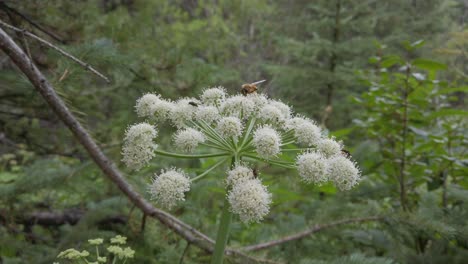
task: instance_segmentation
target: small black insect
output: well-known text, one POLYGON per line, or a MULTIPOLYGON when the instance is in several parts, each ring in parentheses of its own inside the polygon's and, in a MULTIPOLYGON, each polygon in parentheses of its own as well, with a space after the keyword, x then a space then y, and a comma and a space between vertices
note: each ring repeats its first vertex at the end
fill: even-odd
POLYGON ((198 104, 192 101, 189 101, 191 102, 187 102, 191 105, 197 107, 198 105, 198 104))
POLYGON ((252 170, 254 177, 254 178, 258 178, 258 170, 259 169, 255 168, 252 170))
POLYGON ((344 157, 349 158, 351 157, 351 153, 347 150, 343 149, 342 148, 341 153, 344 157))

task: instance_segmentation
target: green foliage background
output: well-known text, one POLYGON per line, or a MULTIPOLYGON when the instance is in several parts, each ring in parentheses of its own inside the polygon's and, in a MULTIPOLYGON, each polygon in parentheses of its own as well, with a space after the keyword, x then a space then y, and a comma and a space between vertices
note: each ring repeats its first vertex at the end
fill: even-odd
MULTIPOLYGON (((119 163, 121 143, 126 126, 137 121, 133 108, 136 99, 146 92, 155 92, 172 99, 195 95, 206 87, 222 85, 231 93, 237 92, 243 83, 267 79, 262 91, 295 107, 297 112, 313 117, 331 134, 344 141, 363 171, 363 180, 357 189, 347 192, 337 192, 333 186, 304 186, 294 172, 268 167, 259 167, 262 179, 273 195, 274 205, 265 222, 246 226, 235 220, 229 245, 239 247, 274 239, 304 230, 311 226, 354 217, 383 216, 381 221, 338 226, 299 240, 258 252, 254 256, 285 263, 463 263, 468 257, 468 192, 466 148, 467 115, 465 99, 468 88, 468 53, 467 4, 461 0, 366 1, 322 0, 315 1, 255 0, 232 1, 154 0, 0 1, 0 20, 33 31, 94 66, 113 80, 107 84, 67 59, 31 40, 9 31, 18 44, 30 50, 31 56, 70 107, 106 152, 125 172, 129 181, 144 195, 151 175, 168 166, 184 167, 190 172, 200 172, 212 165, 211 159, 183 162, 159 157, 148 167, 136 173, 128 171, 119 163), (52 39, 11 10, 18 11, 57 35, 63 42, 52 39), (402 200, 401 184, 405 186, 405 196, 402 200)), ((22 74, 17 71, 4 53, 0 54, 0 263, 52 263, 59 252, 70 247, 84 248, 86 239, 98 237, 109 238, 118 234, 125 235, 136 252, 134 263, 207 263, 211 256, 191 245, 157 222, 149 220, 141 230, 142 216, 102 174, 22 74), (80 221, 71 224, 45 225, 24 222, 29 212, 65 212, 80 211, 80 221), (124 222, 108 222, 111 217, 124 218, 124 222)), ((185 204, 170 212, 214 238, 223 195, 224 167, 192 188, 185 204)), ((158 142, 163 150, 171 147, 170 130, 162 127, 158 142)))

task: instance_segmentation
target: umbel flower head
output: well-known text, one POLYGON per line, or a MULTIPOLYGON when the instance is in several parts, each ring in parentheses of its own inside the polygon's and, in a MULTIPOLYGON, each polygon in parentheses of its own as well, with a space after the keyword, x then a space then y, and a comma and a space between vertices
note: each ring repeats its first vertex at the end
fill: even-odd
POLYGON ((145 122, 131 127, 127 130, 122 151, 124 164, 133 169, 139 169, 148 164, 155 155, 173 158, 211 159, 206 163, 214 165, 197 175, 189 175, 175 169, 164 170, 153 179, 149 189, 153 200, 162 207, 171 208, 185 199, 185 193, 189 190, 191 182, 195 182, 207 177, 218 177, 221 182, 225 183, 228 203, 231 212, 238 215, 243 222, 248 223, 261 221, 269 211, 272 196, 267 190, 267 186, 263 185, 257 172, 252 167, 260 163, 264 163, 295 171, 298 179, 308 184, 321 185, 331 181, 339 190, 349 190, 360 181, 360 172, 356 164, 349 157, 342 154, 343 143, 323 135, 321 129, 313 120, 301 115, 294 114, 293 109, 286 103, 269 98, 262 94, 254 92, 241 94, 228 95, 223 87, 206 88, 198 98, 182 98, 173 102, 155 94, 146 94, 137 100, 135 108, 139 117, 144 118, 145 122), (157 133, 154 125, 162 126, 166 122, 173 126, 173 143, 175 151, 164 151, 154 143, 157 133), (224 165, 229 168, 226 173, 219 174, 215 169, 224 165), (231 165, 226 164, 231 159, 231 165))

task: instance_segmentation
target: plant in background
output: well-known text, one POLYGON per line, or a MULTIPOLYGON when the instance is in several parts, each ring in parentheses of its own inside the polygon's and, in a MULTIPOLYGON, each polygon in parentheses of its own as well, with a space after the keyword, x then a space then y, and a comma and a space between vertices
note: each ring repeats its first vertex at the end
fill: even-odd
POLYGON ((88 240, 88 244, 95 247, 95 257, 89 251, 85 250, 81 251, 71 248, 64 251, 60 252, 57 258, 67 260, 71 263, 101 264, 110 263, 115 264, 120 263, 125 264, 128 259, 134 258, 135 251, 128 247, 122 248, 126 243, 127 238, 119 235, 115 237, 110 239, 110 244, 106 248, 107 254, 100 254, 100 247, 103 247, 104 239, 100 238, 92 239, 88 240))
POLYGON ((124 162, 129 168, 137 170, 149 163, 151 159, 157 155, 179 158, 219 158, 218 162, 201 174, 191 177, 180 169, 174 168, 163 170, 154 177, 149 187, 149 192, 158 205, 170 209, 185 199, 185 193, 189 191, 191 183, 206 177, 217 167, 230 163, 227 173, 217 177, 225 183, 226 191, 225 203, 219 226, 212 263, 221 263, 228 237, 233 213, 239 216, 240 220, 245 223, 259 222, 269 213, 272 197, 267 188, 253 171, 248 162, 262 162, 280 167, 298 171, 302 181, 319 185, 332 181, 340 190, 349 190, 360 181, 360 172, 355 163, 342 153, 342 144, 334 139, 325 137, 315 122, 305 117, 293 114, 292 109, 283 102, 273 100, 255 92, 228 96, 222 87, 205 89, 199 98, 183 98, 173 102, 154 94, 146 94, 136 102, 136 111, 139 117, 146 118, 145 122, 130 126, 126 132, 122 153, 124 162), (154 141, 158 133, 155 125, 161 125, 165 121, 169 122, 177 129, 173 137, 174 147, 184 154, 160 150, 154 141), (284 152, 293 153, 297 156, 295 162, 282 158, 284 152))

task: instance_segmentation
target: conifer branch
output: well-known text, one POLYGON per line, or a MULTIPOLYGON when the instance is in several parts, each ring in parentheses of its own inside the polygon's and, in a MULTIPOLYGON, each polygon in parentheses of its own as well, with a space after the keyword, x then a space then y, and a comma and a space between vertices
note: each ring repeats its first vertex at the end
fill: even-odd
POLYGON ((103 79, 108 83, 110 83, 110 79, 85 62, 68 53, 62 49, 55 45, 39 37, 24 29, 21 29, 8 24, 0 20, 0 25, 4 26, 4 27, 14 31, 19 32, 25 36, 31 37, 32 38, 42 43, 48 47, 56 51, 67 58, 68 58, 94 74, 99 77, 103 79))
POLYGON ((342 220, 334 222, 327 224, 320 225, 316 225, 313 227, 304 231, 277 239, 262 243, 251 245, 239 249, 242 251, 257 251, 280 245, 288 242, 301 239, 323 230, 327 229, 341 225, 355 223, 367 222, 374 221, 378 221, 383 219, 383 217, 377 216, 372 217, 358 218, 354 218, 342 220))
MULTIPOLYGON (((213 252, 214 241, 203 233, 168 213, 155 207, 138 193, 133 188, 125 179, 115 165, 102 151, 88 132, 78 121, 55 91, 53 87, 20 47, 15 43, 7 33, 0 28, 0 49, 4 51, 26 76, 48 104, 61 120, 71 131, 103 173, 121 190, 128 199, 146 215, 156 219, 161 223, 171 229, 188 242, 209 253, 213 252)), ((226 249, 225 254, 256 263, 276 263, 268 260, 259 259, 249 256, 237 250, 230 249, 226 249)))

